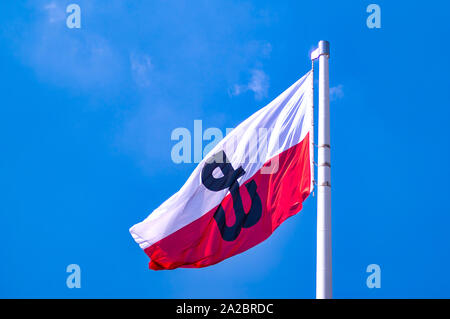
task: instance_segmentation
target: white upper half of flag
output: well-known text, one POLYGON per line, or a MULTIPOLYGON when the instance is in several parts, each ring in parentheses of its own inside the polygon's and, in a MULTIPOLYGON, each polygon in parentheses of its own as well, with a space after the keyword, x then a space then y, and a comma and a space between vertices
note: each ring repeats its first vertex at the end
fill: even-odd
MULTIPOLYGON (((266 106, 255 113, 244 121, 219 142, 198 165, 182 188, 156 209, 142 222, 135 225, 130 229, 130 233, 143 250, 196 220, 220 204, 229 191, 226 189, 215 192, 209 190, 202 184, 201 175, 205 162, 220 151, 224 151, 229 161, 235 169, 241 166, 246 173, 238 179, 240 186, 263 167, 263 165, 284 151, 300 143, 312 129, 313 81, 313 72, 309 72, 266 106)), ((277 170, 276 163, 263 169, 277 170)))

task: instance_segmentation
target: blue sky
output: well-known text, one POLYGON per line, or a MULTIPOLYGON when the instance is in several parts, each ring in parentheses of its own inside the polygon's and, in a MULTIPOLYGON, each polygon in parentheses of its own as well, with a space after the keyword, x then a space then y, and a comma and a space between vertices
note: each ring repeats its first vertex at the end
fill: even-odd
POLYGON ((322 38, 331 41, 330 77, 333 94, 331 103, 333 252, 334 297, 339 298, 385 298, 450 297, 448 269, 450 258, 449 154, 448 129, 450 105, 448 45, 450 4, 443 1, 431 3, 380 1, 382 29, 367 29, 366 22, 368 1, 79 1, 36 0, 0 2, 0 180, 1 202, 0 297, 115 298, 249 298, 313 298, 315 294, 315 197, 309 197, 302 212, 284 223, 267 241, 248 251, 209 268, 156 272, 148 270, 148 259, 131 238, 127 228, 140 221, 182 186, 196 164, 174 164, 170 156, 172 131, 179 126, 192 130, 194 121, 201 118, 204 127, 232 128, 278 95, 311 68, 308 54, 322 38), (66 23, 65 7, 73 2, 81 5, 82 29, 68 29, 66 23), (382 273, 380 290, 366 288, 366 266, 379 263, 382 273), (66 288, 66 266, 75 263, 81 266, 81 289, 66 288))

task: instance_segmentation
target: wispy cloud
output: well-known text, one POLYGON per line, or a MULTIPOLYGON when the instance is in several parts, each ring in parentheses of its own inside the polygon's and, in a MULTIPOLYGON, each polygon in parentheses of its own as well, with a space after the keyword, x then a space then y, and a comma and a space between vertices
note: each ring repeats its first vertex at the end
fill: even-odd
POLYGON ((269 57, 272 51, 272 45, 269 43, 264 43, 262 46, 262 53, 263 57, 269 57))
POLYGON ((150 56, 143 54, 139 54, 134 52, 130 54, 130 61, 133 78, 136 84, 141 87, 148 87, 150 84, 150 74, 153 67, 150 56))
POLYGON ((249 91, 253 92, 256 100, 260 100, 267 96, 269 85, 269 78, 267 74, 263 70, 257 69, 253 69, 251 72, 251 76, 250 80, 248 84, 240 85, 234 85, 234 86, 230 93, 233 97, 249 91))
POLYGON ((344 96, 343 85, 339 85, 330 88, 330 98, 332 101, 343 98, 344 96))
POLYGON ((65 20, 65 11, 63 6, 55 2, 51 2, 49 3, 44 5, 44 9, 47 13, 48 17, 48 22, 52 24, 60 22, 65 20))
MULTIPOLYGON (((125 73, 123 71, 126 66, 126 60, 112 43, 104 35, 92 28, 73 29, 69 30, 66 25, 66 4, 56 1, 36 1, 29 5, 34 13, 34 19, 30 20, 31 27, 14 32, 15 37, 21 41, 13 39, 17 54, 24 64, 33 68, 38 78, 45 82, 73 89, 99 93, 103 90, 108 92, 111 87, 116 87, 125 73)), ((87 13, 93 4, 87 3, 83 7, 87 13)))

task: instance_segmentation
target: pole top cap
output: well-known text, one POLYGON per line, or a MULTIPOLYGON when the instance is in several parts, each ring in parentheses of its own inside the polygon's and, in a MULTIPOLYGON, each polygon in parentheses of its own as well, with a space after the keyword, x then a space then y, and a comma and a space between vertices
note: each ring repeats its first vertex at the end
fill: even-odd
POLYGON ((319 46, 311 53, 311 60, 315 60, 319 58, 319 57, 323 55, 329 57, 330 55, 330 45, 328 41, 323 41, 323 40, 319 42, 319 46))
POLYGON ((330 43, 327 41, 323 40, 319 42, 319 54, 322 55, 330 55, 330 43))

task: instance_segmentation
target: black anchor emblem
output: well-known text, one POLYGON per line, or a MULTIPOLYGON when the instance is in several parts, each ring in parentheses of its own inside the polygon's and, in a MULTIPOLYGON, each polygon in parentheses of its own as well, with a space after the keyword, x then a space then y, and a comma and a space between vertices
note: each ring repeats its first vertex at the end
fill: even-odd
POLYGON ((204 186, 210 190, 216 192, 228 188, 231 194, 233 202, 233 207, 236 219, 234 225, 230 227, 226 225, 225 211, 220 204, 213 216, 218 226, 223 239, 226 241, 234 241, 239 235, 242 228, 249 228, 253 226, 258 222, 262 215, 262 205, 261 200, 257 192, 257 185, 253 180, 245 185, 252 201, 249 212, 245 214, 239 190, 240 186, 237 179, 246 173, 241 166, 235 170, 229 161, 224 151, 220 151, 207 161, 202 170, 201 178, 204 186), (221 169, 223 176, 217 179, 213 176, 213 172, 217 168, 221 169))

